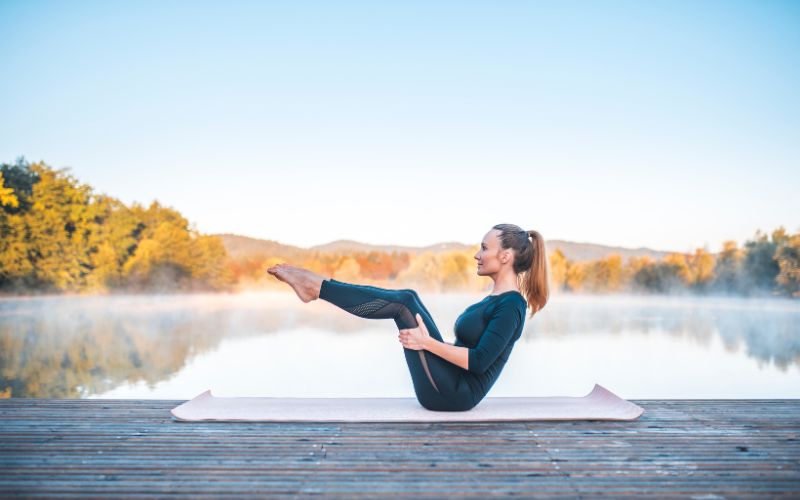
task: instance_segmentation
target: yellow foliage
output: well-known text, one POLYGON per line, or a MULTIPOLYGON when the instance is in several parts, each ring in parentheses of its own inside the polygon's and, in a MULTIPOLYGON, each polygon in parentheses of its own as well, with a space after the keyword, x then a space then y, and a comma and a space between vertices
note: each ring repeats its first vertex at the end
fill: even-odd
POLYGON ((679 253, 670 253, 664 258, 664 262, 675 267, 677 276, 681 279, 683 283, 688 284, 693 282, 692 272, 687 262, 686 255, 679 253))
POLYGON ((565 282, 568 289, 572 291, 579 291, 583 289, 586 275, 587 273, 586 268, 586 264, 580 262, 576 263, 568 262, 566 270, 565 282))
POLYGON ((3 172, 0 172, 0 206, 5 206, 18 207, 19 203, 17 198, 14 194, 14 190, 11 188, 6 188, 4 184, 3 172))
POLYGON ((549 254, 549 266, 551 286, 556 290, 565 288, 567 279, 567 270, 568 262, 566 257, 560 249, 557 249, 549 254))
MULTIPOLYGON (((29 180, 15 186, 26 186, 14 192, 0 173, 0 288, 20 283, 26 286, 64 290, 103 292, 128 286, 224 289, 247 279, 269 280, 266 268, 285 259, 262 254, 231 261, 220 238, 201 234, 179 212, 155 200, 146 207, 134 202, 130 207, 109 196, 93 194, 91 187, 78 182, 66 169, 54 170, 42 162, 29 165, 29 180)), ((734 289, 757 282, 761 287, 792 296, 800 296, 800 235, 790 235, 783 227, 772 232, 772 243, 763 235, 739 249, 735 241, 726 241, 717 257, 700 248, 691 254, 671 253, 658 263, 647 257, 630 258, 623 264, 622 256, 614 254, 588 262, 571 262, 559 249, 549 253, 549 278, 553 289, 600 292, 622 290, 625 286, 660 291, 672 290, 678 282, 700 289, 734 289)), ((346 281, 415 288, 427 291, 485 291, 491 284, 487 277, 477 276, 474 256, 477 246, 460 251, 419 253, 370 251, 348 255, 290 250, 280 252, 295 258, 292 262, 320 273, 346 281)))
POLYGON ((694 285, 704 285, 710 282, 714 277, 715 260, 713 256, 702 248, 697 248, 693 256, 691 256, 689 260, 690 274, 690 283, 694 285))
POLYGON ((346 257, 340 262, 338 267, 335 271, 335 275, 336 279, 346 282, 357 282, 361 280, 360 266, 356 259, 350 257, 346 257))

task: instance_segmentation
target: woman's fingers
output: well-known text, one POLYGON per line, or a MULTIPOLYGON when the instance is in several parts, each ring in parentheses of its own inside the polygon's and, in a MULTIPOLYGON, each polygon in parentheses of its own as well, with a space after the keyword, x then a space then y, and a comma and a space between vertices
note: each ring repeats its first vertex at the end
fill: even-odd
POLYGON ((423 332, 427 333, 427 329, 422 318, 420 313, 416 313, 416 316, 418 324, 418 328, 423 332))

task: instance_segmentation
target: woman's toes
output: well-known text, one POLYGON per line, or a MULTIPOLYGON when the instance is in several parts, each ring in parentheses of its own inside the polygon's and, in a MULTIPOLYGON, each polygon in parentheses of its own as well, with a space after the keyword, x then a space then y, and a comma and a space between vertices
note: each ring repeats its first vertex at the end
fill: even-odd
POLYGON ((281 263, 270 266, 266 271, 275 276, 278 276, 279 272, 285 274, 287 270, 284 263, 281 263))
POLYGON ((284 270, 280 269, 277 269, 273 274, 274 277, 281 281, 287 282, 287 274, 284 270))

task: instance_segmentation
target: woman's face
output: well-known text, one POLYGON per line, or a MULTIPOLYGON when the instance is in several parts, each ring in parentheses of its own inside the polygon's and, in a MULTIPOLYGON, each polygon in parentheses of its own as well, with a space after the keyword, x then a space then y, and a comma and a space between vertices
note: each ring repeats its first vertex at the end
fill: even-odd
POLYGON ((477 261, 477 274, 481 276, 497 274, 504 265, 508 265, 512 256, 510 249, 502 250, 500 246, 500 242, 499 237, 500 231, 492 228, 484 237, 481 243, 480 248, 474 257, 477 261))

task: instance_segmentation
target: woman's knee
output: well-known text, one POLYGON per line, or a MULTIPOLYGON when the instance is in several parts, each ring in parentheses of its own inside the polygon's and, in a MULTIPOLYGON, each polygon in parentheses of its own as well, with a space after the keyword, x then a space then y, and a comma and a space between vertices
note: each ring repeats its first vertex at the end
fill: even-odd
POLYGON ((404 301, 408 307, 421 311, 425 310, 422 304, 420 297, 415 290, 411 289, 402 289, 401 291, 404 295, 404 301))
POLYGON ((402 289, 397 291, 398 292, 403 303, 406 307, 415 311, 415 313, 418 309, 418 304, 419 298, 413 290, 409 289, 402 289))
POLYGON ((399 292, 405 297, 408 298, 415 298, 417 297, 415 292, 411 289, 400 289, 396 291, 399 292))

